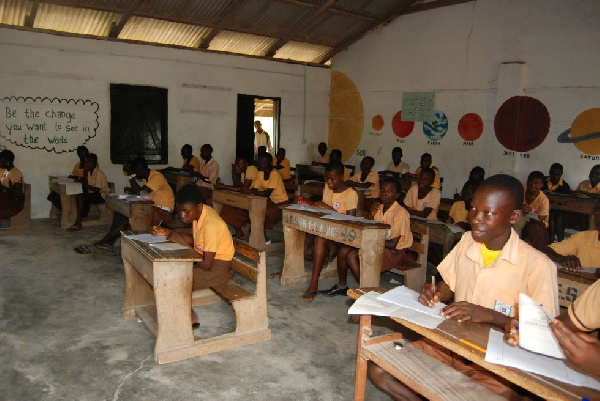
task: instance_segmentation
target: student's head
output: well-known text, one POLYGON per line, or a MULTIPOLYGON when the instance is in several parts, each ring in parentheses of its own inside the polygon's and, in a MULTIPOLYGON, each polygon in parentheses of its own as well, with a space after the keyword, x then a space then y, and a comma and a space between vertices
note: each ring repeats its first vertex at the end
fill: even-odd
POLYGON ((191 158, 193 154, 193 150, 191 145, 189 144, 185 144, 181 149, 181 155, 183 159, 187 159, 186 160, 191 158))
POLYGON ((337 149, 333 149, 330 153, 330 162, 342 162, 342 154, 341 150, 337 149))
POLYGON ((176 209, 182 222, 186 223, 190 223, 196 220, 198 220, 202 212, 203 205, 202 202, 202 195, 200 190, 195 184, 189 184, 180 188, 176 195, 176 209))
POLYGON ((279 161, 283 160, 286 156, 286 150, 283 148, 279 148, 277 151, 276 156, 279 161))
POLYGON ((266 152, 258 156, 258 166, 257 166, 260 171, 270 171, 272 168, 272 162, 273 158, 271 154, 266 152))
POLYGON ((13 152, 7 149, 6 149, 0 152, 0 168, 6 169, 12 166, 14 162, 15 157, 13 152))
POLYGON ((210 144, 203 144, 200 150, 200 155, 202 159, 208 162, 212 157, 213 148, 212 147, 210 144))
POLYGON ((472 182, 480 183, 484 180, 485 174, 485 172, 483 168, 479 166, 475 166, 477 167, 472 168, 469 175, 469 181, 474 181, 472 182))
POLYGON ((235 169, 238 174, 240 174, 245 172, 248 166, 248 161, 246 157, 242 155, 241 155, 236 158, 235 163, 235 169))
POLYGON ((257 120, 254 124, 256 129, 258 133, 262 132, 262 126, 261 122, 257 120))
POLYGON ((543 186, 544 180, 544 174, 540 171, 532 171, 529 175, 527 181, 527 191, 531 194, 535 194, 539 193, 543 186))
POLYGON ((91 153, 86 156, 85 161, 85 167, 88 171, 92 171, 96 168, 98 163, 97 160, 97 155, 93 153, 91 153))
POLYGON ((85 158, 89 153, 89 152, 86 146, 85 146, 82 145, 77 147, 77 156, 81 159, 85 159, 85 158))
POLYGON ((490 250, 498 250, 502 248, 510 236, 512 224, 516 223, 521 218, 524 195, 522 184, 514 177, 502 173, 488 178, 479 186, 474 195, 469 216, 472 230, 471 234, 474 240, 481 243, 485 243, 490 250))
POLYGON ((421 168, 427 168, 431 167, 432 163, 432 158, 431 154, 427 153, 423 153, 420 160, 420 164, 421 168))
POLYGON ((149 175, 150 170, 149 169, 147 163, 143 157, 138 157, 133 160, 131 165, 132 167, 133 172, 136 176, 136 178, 141 179, 147 179, 149 175))
POLYGON ((600 164, 593 166, 589 174, 589 179, 592 186, 593 187, 595 187, 600 181, 600 164))
POLYGON ((394 147, 392 151, 392 159, 395 164, 398 164, 401 160, 403 156, 403 152, 401 147, 394 147))
POLYGON ((550 180, 553 184, 557 184, 562 176, 563 174, 563 168, 562 164, 558 163, 553 163, 550 168, 549 172, 549 176, 550 180))
POLYGON ((320 142, 318 145, 318 151, 323 157, 326 154, 327 150, 327 144, 324 142, 320 142))
POLYGON ((326 167, 325 174, 325 179, 326 185, 330 188, 328 189, 334 190, 338 188, 343 182, 344 171, 344 167, 342 163, 337 161, 333 161, 326 167))
POLYGON ((257 159, 263 154, 267 153, 267 149, 266 146, 259 146, 257 150, 257 159))
POLYGON ((371 156, 367 156, 363 158, 360 164, 360 168, 362 172, 370 172, 373 167, 375 163, 374 158, 370 157, 371 156))
POLYGON ((433 169, 426 167, 421 169, 417 182, 419 189, 425 189, 431 187, 434 181, 435 177, 435 173, 433 169))
POLYGON ((473 198, 475 192, 480 183, 472 181, 467 181, 464 185, 461 192, 462 194, 461 198, 465 203, 466 204, 470 204, 473 198))
POLYGON ((401 188, 399 182, 393 178, 387 177, 381 181, 380 188, 380 199, 382 203, 386 206, 390 206, 393 202, 397 201, 401 193, 401 188))

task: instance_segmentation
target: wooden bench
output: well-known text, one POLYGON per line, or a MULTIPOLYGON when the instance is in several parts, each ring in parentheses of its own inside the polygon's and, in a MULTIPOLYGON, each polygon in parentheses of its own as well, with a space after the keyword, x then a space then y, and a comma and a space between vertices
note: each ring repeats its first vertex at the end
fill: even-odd
MULTIPOLYGON (((51 181, 55 178, 53 177, 49 177, 50 183, 50 190, 59 193, 61 200, 61 209, 57 209, 53 204, 49 214, 49 218, 57 218, 59 213, 61 216, 61 228, 70 228, 75 223, 77 216, 77 207, 75 195, 66 195, 64 185, 60 185, 51 181)), ((101 224, 111 223, 112 219, 112 211, 106 207, 105 203, 92 205, 97 207, 99 218, 96 220, 83 220, 81 224, 85 227, 101 224)), ((115 186, 114 182, 108 182, 109 189, 109 193, 115 193, 115 186)))
POLYGON ((427 256, 429 241, 429 228, 427 224, 415 221, 411 221, 411 230, 413 237, 413 243, 409 250, 418 254, 417 261, 405 260, 400 265, 390 270, 390 271, 404 276, 404 285, 409 288, 414 290, 420 292, 426 281, 427 263, 427 256))
POLYGON ((23 210, 14 216, 10 218, 10 228, 27 228, 31 226, 31 185, 24 182, 24 191, 25 199, 24 206, 23 210))

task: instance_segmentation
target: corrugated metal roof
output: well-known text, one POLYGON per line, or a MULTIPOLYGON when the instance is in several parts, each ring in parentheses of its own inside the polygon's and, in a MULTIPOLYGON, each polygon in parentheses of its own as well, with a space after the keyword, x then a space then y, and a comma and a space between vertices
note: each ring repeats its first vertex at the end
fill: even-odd
POLYGON ((221 18, 231 3, 238 0, 222 0, 218 1, 210 0, 145 0, 140 5, 138 9, 139 13, 162 16, 166 18, 177 19, 184 19, 188 21, 210 21, 214 22, 221 18))
POLYGON ((124 11, 128 9, 132 4, 134 0, 73 0, 73 6, 77 6, 81 7, 94 9, 99 8, 104 8, 108 9, 124 11))
POLYGON ((68 7, 44 3, 40 3, 34 23, 34 28, 46 29, 65 32, 80 34, 100 36, 106 36, 110 33, 111 24, 119 21, 121 15, 117 13, 106 12, 80 8, 68 7))
POLYGON ((328 52, 333 48, 329 47, 299 42, 290 41, 278 50, 274 56, 274 58, 281 59, 287 59, 305 62, 317 62, 328 52))
MULTIPOLYGON (((247 21, 243 21, 242 24, 258 30, 259 29, 266 34, 286 35, 292 32, 299 23, 315 11, 313 9, 292 4, 273 2, 263 12, 252 18, 247 21)), ((238 13, 239 20, 247 16, 246 14, 238 13)))
POLYGON ((380 19, 384 19, 389 13, 408 2, 405 0, 338 0, 332 7, 336 9, 358 14, 380 19))
POLYGON ((2 0, 0 3, 0 23, 10 25, 14 25, 21 26, 24 24, 25 16, 29 15, 31 9, 32 3, 31 1, 19 0, 2 0))
POLYGON ((278 40, 273 38, 227 31, 222 31, 212 40, 209 46, 209 50, 229 52, 258 56, 264 56, 268 49, 278 40))
POLYGON ((306 30, 308 33, 304 39, 308 41, 319 39, 324 43, 329 44, 334 47, 338 43, 342 42, 347 38, 352 36, 359 31, 367 29, 370 25, 368 22, 357 20, 343 15, 323 14, 312 23, 306 30))
POLYGON ((190 47, 198 47, 205 36, 210 32, 210 28, 178 23, 155 19, 132 16, 127 22, 119 35, 119 39, 142 41, 190 47))

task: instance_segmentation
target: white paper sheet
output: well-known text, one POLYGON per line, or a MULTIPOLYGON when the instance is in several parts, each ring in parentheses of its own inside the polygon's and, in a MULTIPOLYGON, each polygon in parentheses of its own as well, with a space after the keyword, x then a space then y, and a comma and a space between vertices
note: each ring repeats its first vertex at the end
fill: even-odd
POLYGON ((349 309, 348 314, 368 314, 378 316, 389 316, 403 319, 429 329, 434 329, 445 320, 440 316, 433 316, 387 302, 377 299, 381 294, 377 292, 371 291, 358 299, 349 309))
POLYGON ((165 251, 180 250, 185 250, 189 249, 189 248, 180 244, 172 242, 162 242, 160 243, 154 243, 150 245, 151 247, 165 251))
POLYGON ((144 234, 140 234, 127 236, 128 239, 135 240, 147 243, 147 244, 151 244, 163 242, 167 242, 168 241, 166 237, 167 236, 155 236, 149 233, 142 233, 144 234))
POLYGON ((82 188, 82 184, 77 182, 66 182, 64 183, 65 187, 65 191, 66 195, 73 195, 82 194, 83 192, 82 188))
POLYGON ((546 314, 542 307, 525 294, 519 294, 519 346, 530 351, 557 358, 565 359, 565 356, 549 325, 549 319, 555 317, 546 314))
MULTIPOLYGON (((591 267, 582 267, 581 270, 577 270, 577 271, 584 272, 588 273, 595 274, 597 270, 597 268, 591 267)), ((557 268, 565 270, 565 267, 560 264, 555 262, 555 264, 557 267, 557 268)))
POLYGON ((488 362, 505 366, 513 367, 555 379, 559 381, 571 384, 600 390, 600 382, 591 377, 585 375, 567 366, 563 360, 549 357, 524 350, 523 348, 511 346, 504 342, 502 332, 490 329, 489 337, 485 359, 488 362))
POLYGON ((369 220, 362 217, 358 217, 344 214, 335 212, 321 217, 324 219, 334 220, 341 221, 351 221, 367 223, 371 224, 375 222, 373 220, 369 220))
POLYGON ((443 303, 439 302, 435 304, 434 308, 430 308, 420 303, 418 300, 420 294, 415 291, 404 286, 399 286, 383 294, 378 297, 379 300, 388 302, 426 314, 437 317, 439 317, 441 311, 446 305, 443 303))

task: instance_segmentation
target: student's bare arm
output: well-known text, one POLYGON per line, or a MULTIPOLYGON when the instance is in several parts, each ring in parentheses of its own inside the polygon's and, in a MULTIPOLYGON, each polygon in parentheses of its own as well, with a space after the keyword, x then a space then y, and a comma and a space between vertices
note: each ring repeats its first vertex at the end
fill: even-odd
POLYGON ((189 247, 187 248, 193 249, 193 237, 191 234, 187 234, 174 231, 165 227, 152 226, 150 231, 152 235, 159 236, 166 236, 167 240, 178 243, 182 245, 189 247))
POLYGON ((402 236, 398 236, 398 237, 393 238, 385 241, 385 248, 392 249, 396 249, 396 247, 401 237, 402 236))
POLYGON ((212 267, 216 254, 216 252, 206 252, 206 250, 203 254, 203 260, 200 262, 196 262, 195 265, 205 270, 210 270, 212 267))
POLYGON ((560 321, 550 322, 550 326, 556 338, 564 352, 568 360, 578 369, 600 380, 600 342, 597 337, 589 334, 571 330, 560 321))
POLYGON ((580 261, 577 256, 573 255, 562 255, 553 250, 551 247, 548 246, 542 250, 544 254, 546 254, 551 260, 560 264, 568 270, 581 270, 581 265, 580 261))
POLYGON ((509 323, 511 318, 501 313, 488 308, 470 303, 465 301, 461 301, 449 305, 442 310, 442 315, 447 319, 455 318, 460 323, 468 322, 468 321, 480 323, 489 323, 503 329, 509 323))
POLYGON ((427 209, 426 207, 423 211, 419 211, 415 209, 410 208, 406 208, 410 215, 413 215, 419 217, 426 218, 431 213, 433 209, 429 207, 427 209))

